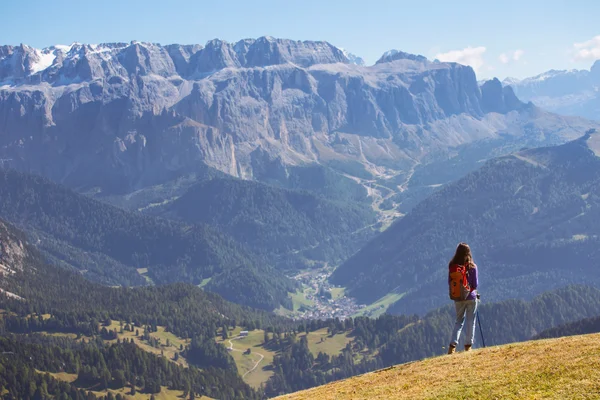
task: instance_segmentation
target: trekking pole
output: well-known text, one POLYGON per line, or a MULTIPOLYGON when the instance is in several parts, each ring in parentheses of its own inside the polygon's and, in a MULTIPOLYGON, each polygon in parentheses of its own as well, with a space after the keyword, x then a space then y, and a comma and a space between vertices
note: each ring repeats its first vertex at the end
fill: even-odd
MULTIPOLYGON (((476 317, 479 328, 483 346, 485 348, 486 346, 481 324, 479 314, 479 310, 477 310, 476 317)), ((480 299, 480 295, 478 293, 477 295, 477 299, 480 299)))
POLYGON ((483 347, 486 348, 485 341, 483 334, 480 320, 479 315, 479 313, 477 313, 477 321, 479 328, 482 341, 483 347))

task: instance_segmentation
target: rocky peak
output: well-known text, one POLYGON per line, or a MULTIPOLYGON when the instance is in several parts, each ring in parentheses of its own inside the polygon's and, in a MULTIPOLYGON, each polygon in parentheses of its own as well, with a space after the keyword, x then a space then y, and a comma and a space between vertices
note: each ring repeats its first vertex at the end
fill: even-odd
POLYGON ((165 48, 169 55, 172 61, 175 66, 176 70, 179 75, 183 76, 187 75, 187 74, 192 56, 204 48, 200 45, 186 45, 172 44, 165 46, 165 48))
POLYGON ((496 78, 486 81, 481 87, 482 100, 481 101, 483 112, 495 112, 505 114, 511 111, 520 109, 524 107, 526 103, 522 103, 516 96, 513 90, 510 86, 503 86, 501 82, 496 78))
POLYGON ((232 45, 225 41, 218 39, 214 39, 209 41, 204 48, 193 55, 190 60, 191 75, 205 74, 231 67, 241 67, 241 65, 237 55, 232 45))
MULTIPOLYGON (((126 47, 123 51, 119 52, 118 57, 119 61, 129 74, 133 74, 146 75, 151 73, 165 77, 176 74, 176 68, 166 48, 159 45, 147 43, 132 42, 132 44, 126 47)), ((112 49, 108 49, 109 53, 112 49)))
POLYGON ((426 62, 427 58, 421 55, 417 55, 393 49, 386 52, 382 56, 376 63, 377 64, 390 62, 398 60, 408 60, 422 62, 426 62))
POLYGON ((344 55, 343 51, 327 42, 319 41, 295 41, 287 39, 277 39, 269 36, 265 36, 252 41, 245 40, 236 44, 236 50, 242 51, 247 48, 247 52, 243 53, 244 66, 249 67, 265 66, 292 63, 304 68, 319 64, 349 63, 348 58, 344 55))
POLYGON ((365 66, 366 64, 363 58, 360 57, 354 54, 349 52, 343 48, 339 48, 347 59, 350 64, 358 65, 361 66, 365 66))
POLYGON ((22 44, 18 46, 3 46, 0 52, 0 81, 13 81, 18 82, 22 80, 28 75, 35 73, 41 60, 42 56, 40 51, 29 46, 22 44))

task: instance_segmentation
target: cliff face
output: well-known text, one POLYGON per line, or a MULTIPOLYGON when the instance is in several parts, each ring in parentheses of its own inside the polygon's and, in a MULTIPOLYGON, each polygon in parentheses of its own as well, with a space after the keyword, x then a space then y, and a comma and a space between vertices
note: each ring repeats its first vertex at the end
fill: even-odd
POLYGON ((325 42, 302 42, 265 37, 245 40, 232 44, 215 39, 205 45, 162 45, 136 42, 89 45, 56 46, 41 50, 25 46, 0 46, 0 155, 12 167, 44 175, 76 187, 98 187, 108 191, 125 191, 165 181, 196 169, 202 162, 237 177, 254 178, 256 169, 275 161, 281 166, 334 161, 362 163, 369 171, 404 170, 431 152, 503 134, 522 136, 526 127, 567 140, 580 134, 574 123, 546 114, 541 124, 539 112, 521 102, 508 90, 496 86, 479 88, 473 69, 458 64, 431 62, 422 57, 399 52, 385 56, 373 67, 351 64, 343 51, 325 42))

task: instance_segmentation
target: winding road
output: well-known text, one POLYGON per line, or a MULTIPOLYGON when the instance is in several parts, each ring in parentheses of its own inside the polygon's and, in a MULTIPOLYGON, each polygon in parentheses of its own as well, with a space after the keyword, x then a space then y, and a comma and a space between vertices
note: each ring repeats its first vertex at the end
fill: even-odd
MULTIPOLYGON (((256 354, 260 357, 259 359, 252 368, 242 375, 242 378, 244 378, 250 373, 255 370, 258 366, 263 360, 265 356, 261 354, 253 351, 252 354, 256 354)), ((229 346, 227 349, 231 351, 244 352, 244 351, 237 349, 233 348, 233 344, 232 340, 238 340, 243 338, 240 336, 230 339, 228 339, 229 346)))

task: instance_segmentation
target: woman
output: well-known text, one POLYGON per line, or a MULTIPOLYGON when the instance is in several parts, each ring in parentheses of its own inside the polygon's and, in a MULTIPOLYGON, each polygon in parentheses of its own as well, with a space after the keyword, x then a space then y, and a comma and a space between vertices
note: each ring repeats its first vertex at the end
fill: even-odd
MULTIPOLYGON (((470 351, 474 341, 475 331, 475 322, 477 307, 477 294, 478 278, 477 267, 473 261, 470 247, 465 243, 460 243, 453 258, 449 264, 449 271, 460 270, 463 266, 466 270, 466 288, 467 292, 463 299, 465 300, 455 300, 456 319, 448 354, 452 354, 455 352, 464 323, 466 318, 467 325, 465 343, 465 351, 470 351)), ((449 273, 449 284, 451 284, 451 278, 449 273)))

